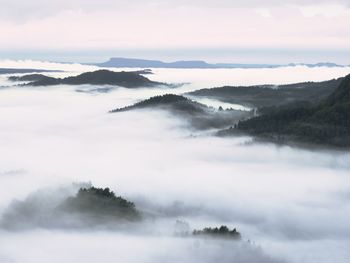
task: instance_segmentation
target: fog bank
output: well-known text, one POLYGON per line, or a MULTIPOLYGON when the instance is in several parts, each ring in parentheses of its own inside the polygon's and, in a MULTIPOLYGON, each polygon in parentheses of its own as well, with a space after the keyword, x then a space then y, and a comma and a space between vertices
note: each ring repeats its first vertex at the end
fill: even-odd
MULTIPOLYGON (((110 109, 126 106, 151 95, 170 91, 157 89, 133 91, 125 89, 117 89, 107 94, 78 93, 72 86, 58 86, 49 88, 13 87, 0 90, 0 181, 4 191, 0 191, 0 217, 7 211, 13 211, 13 200, 25 200, 40 189, 58 189, 63 185, 84 182, 90 182, 99 187, 109 187, 117 193, 133 201, 140 207, 157 215, 157 219, 153 226, 146 224, 144 233, 68 230, 64 228, 46 229, 36 226, 20 232, 0 230, 0 262, 76 262, 82 260, 86 262, 116 262, 182 262, 270 262, 347 263, 349 257, 350 225, 347 220, 350 215, 350 184, 349 179, 350 153, 322 150, 308 150, 270 144, 255 144, 250 137, 219 138, 193 130, 187 122, 164 111, 137 111, 118 114, 107 114, 110 109), (194 229, 225 224, 238 229, 246 240, 251 240, 255 245, 208 242, 173 237, 169 230, 177 219, 186 220, 194 229)), ((202 85, 209 77, 199 71, 190 78, 189 73, 170 71, 162 75, 161 70, 150 78, 170 82, 194 82, 172 92, 179 93, 202 85)), ((271 76, 259 71, 245 83, 272 82, 279 83, 281 74, 272 71, 271 76)), ((235 80, 225 80, 233 84, 243 83, 249 76, 234 73, 235 80)), ((300 69, 305 81, 311 71, 300 69)), ((222 79, 222 75, 215 70, 217 79, 222 79)), ((294 80, 298 72, 294 75, 288 81, 294 80)))

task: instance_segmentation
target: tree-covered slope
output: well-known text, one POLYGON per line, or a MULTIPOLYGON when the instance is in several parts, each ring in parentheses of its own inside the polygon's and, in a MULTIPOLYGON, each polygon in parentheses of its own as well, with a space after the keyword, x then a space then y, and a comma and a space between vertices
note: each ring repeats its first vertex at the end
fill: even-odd
POLYGON ((140 221, 143 217, 142 213, 137 209, 134 203, 122 197, 118 196, 108 188, 98 188, 91 186, 76 189, 73 194, 68 190, 63 188, 49 193, 45 191, 41 192, 39 191, 21 201, 15 201, 5 210, 0 219, 0 228, 12 230, 39 228, 68 228, 83 229, 87 228, 91 229, 98 228, 118 228, 124 225, 134 223, 140 221))
POLYGON ((29 75, 19 76, 10 76, 8 79, 11 81, 24 81, 33 82, 47 79, 45 80, 51 79, 51 77, 46 76, 42 74, 27 74, 29 75))
POLYGON ((175 115, 185 119, 190 123, 190 125, 197 129, 201 129, 224 128, 233 125, 238 122, 238 121, 252 116, 252 112, 247 111, 229 110, 220 110, 212 108, 180 95, 167 94, 165 95, 152 97, 129 106, 122 108, 112 110, 111 113, 123 112, 140 109, 156 109, 165 110, 175 115))
POLYGON ((140 74, 143 72, 117 72, 106 70, 97 70, 99 71, 89 72, 83 73, 77 76, 64 78, 57 78, 42 76, 27 84, 33 86, 47 86, 64 84, 67 85, 81 85, 85 84, 98 85, 112 85, 124 87, 128 88, 149 87, 160 85, 165 85, 167 84, 152 81, 145 77, 140 74))
POLYGON ((116 196, 115 193, 108 188, 101 188, 91 187, 89 188, 81 188, 78 192, 75 197, 70 197, 62 204, 60 208, 71 213, 76 213, 81 214, 87 217, 95 217, 109 221, 113 220, 117 221, 120 220, 124 220, 133 221, 140 218, 140 212, 138 211, 133 203, 119 196, 116 196))
POLYGON ((246 105, 250 107, 261 108, 263 107, 278 106, 301 101, 313 103, 317 103, 332 93, 338 86, 341 82, 342 79, 336 79, 322 82, 308 82, 284 85, 275 85, 243 86, 229 86, 199 90, 189 93, 192 96, 196 96, 212 98, 225 102, 246 105))
POLYGON ((151 108, 160 107, 167 108, 179 111, 182 111, 188 114, 202 113, 209 109, 204 105, 189 99, 180 95, 168 94, 160 96, 155 96, 126 107, 117 109, 111 111, 112 113, 119 112, 127 111, 135 109, 151 108))
POLYGON ((284 142, 295 141, 307 143, 313 143, 325 145, 331 145, 339 147, 350 147, 350 74, 342 80, 337 89, 321 102, 316 105, 312 105, 301 107, 277 107, 269 110, 268 113, 248 120, 239 122, 234 129, 227 130, 222 134, 230 134, 238 132, 242 132, 257 136, 284 142))

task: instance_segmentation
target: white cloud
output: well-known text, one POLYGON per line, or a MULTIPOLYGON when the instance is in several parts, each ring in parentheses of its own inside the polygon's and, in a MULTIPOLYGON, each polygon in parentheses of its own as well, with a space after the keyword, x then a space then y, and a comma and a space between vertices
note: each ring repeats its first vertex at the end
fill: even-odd
POLYGON ((272 16, 272 15, 269 9, 267 8, 260 8, 253 10, 259 15, 265 18, 271 18, 272 16))
POLYGON ((268 8, 283 7, 292 5, 297 6, 313 6, 316 8, 319 6, 347 6, 350 1, 340 0, 325 0, 321 1, 313 0, 306 1, 296 0, 289 0, 285 1, 271 0, 266 1, 250 0, 241 1, 221 0, 216 1, 206 0, 157 0, 131 0, 126 2, 122 0, 52 0, 48 1, 42 0, 30 0, 26 1, 20 0, 14 0, 10 1, 4 0, 0 0, 1 7, 0 12, 0 18, 12 21, 25 21, 29 19, 38 19, 51 16, 65 11, 82 12, 92 12, 107 11, 118 12, 118 10, 130 11, 139 9, 139 10, 151 8, 165 11, 165 10, 181 8, 212 8, 210 9, 223 8, 233 9, 240 8, 251 8, 261 10, 265 10, 268 8))
POLYGON ((303 15, 307 17, 312 17, 320 15, 328 18, 332 18, 340 16, 345 16, 350 14, 350 10, 343 6, 344 5, 330 4, 325 4, 323 5, 308 5, 300 7, 299 7, 303 15))
MULTIPOLYGON (((170 90, 136 90, 118 89, 110 94, 92 95, 73 92, 76 87, 61 86, 49 88, 16 87, 0 90, 0 146, 2 171, 24 171, 23 173, 0 177, 1 186, 7 191, 0 191, 0 212, 15 199, 24 200, 29 193, 46 186, 54 187, 63 183, 92 181, 96 186, 107 187, 132 200, 137 197, 145 197, 154 204, 167 207, 176 200, 183 201, 185 208, 202 207, 199 213, 182 214, 195 228, 209 225, 226 224, 239 229, 244 237, 262 245, 264 251, 273 256, 277 255, 292 262, 325 263, 331 258, 338 263, 347 263, 350 233, 348 219, 350 214, 348 173, 350 166, 350 154, 311 151, 267 145, 243 145, 247 138, 237 139, 224 139, 205 136, 192 137, 193 131, 186 129, 186 123, 163 112, 130 112, 123 114, 106 114, 109 109, 128 104, 142 98, 170 90)), ((247 257, 256 253, 248 249, 236 249, 213 245, 198 250, 195 241, 174 238, 168 235, 146 235, 97 232, 35 231, 9 233, 0 231, 0 259, 13 258, 14 262, 37 262, 41 260, 48 262, 73 262, 87 255, 85 262, 96 262, 96 258, 105 262, 115 262, 116 250, 120 262, 177 262, 205 261, 202 257, 208 256, 211 262, 224 255, 242 260, 237 262, 271 262, 263 256, 256 259, 247 257), (131 249, 140 257, 130 257, 131 249), (70 253, 62 253, 69 248, 70 253)), ((336 68, 332 69, 297 67, 293 68, 238 70, 204 70, 157 70, 149 77, 169 82, 180 80, 193 83, 185 88, 211 87, 215 85, 232 84, 276 83, 294 81, 316 80, 343 75, 348 69, 336 68)), ((18 63, 3 62, 0 66, 44 67, 48 64, 27 62, 18 63)), ((60 66, 64 69, 73 71, 90 70, 90 67, 49 64, 51 68, 60 66)), ((171 226, 176 219, 172 218, 165 221, 165 227, 171 226)))
POLYGON ((26 1, 18 0, 8 1, 0 0, 0 35, 4 36, 0 44, 0 50, 76 50, 131 49, 135 48, 152 49, 209 48, 267 48, 348 49, 350 40, 348 1, 301 1, 297 0, 281 1, 229 1, 169 0, 161 1, 157 0, 147 1, 136 0, 126 1, 98 0, 53 1, 36 0, 26 1))

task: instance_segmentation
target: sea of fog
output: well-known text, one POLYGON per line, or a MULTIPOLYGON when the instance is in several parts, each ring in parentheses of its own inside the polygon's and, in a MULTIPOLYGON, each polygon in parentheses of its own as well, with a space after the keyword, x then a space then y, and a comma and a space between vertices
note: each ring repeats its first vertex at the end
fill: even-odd
MULTIPOLYGON (((226 262, 247 263, 256 262, 327 263, 331 262, 348 263, 350 258, 350 172, 350 153, 321 150, 308 150, 270 144, 256 144, 249 137, 221 138, 193 130, 187 122, 163 111, 149 110, 109 114, 109 110, 129 104, 154 95, 169 93, 179 94, 196 89, 228 85, 282 84, 305 81, 317 81, 340 77, 350 72, 350 68, 309 68, 300 66, 272 69, 208 69, 202 70, 156 69, 147 77, 158 81, 184 84, 177 88, 133 89, 117 88, 108 93, 90 92, 100 87, 89 86, 17 87, 7 80, 8 75, 0 75, 0 215, 13 209, 15 200, 25 201, 29 212, 32 206, 53 202, 60 190, 71 187, 73 183, 90 182, 97 187, 109 187, 118 194, 135 202, 141 209, 158 212, 160 216, 153 221, 144 223, 140 231, 85 230, 45 229, 36 226, 16 231, 0 229, 0 263, 77 262, 147 262, 153 263, 174 262, 226 262), (192 229, 225 225, 239 230, 243 237, 243 242, 182 238, 173 235, 176 220, 186 221, 192 229)), ((93 66, 24 61, 0 61, 0 68, 11 67, 63 70, 64 72, 46 73, 51 76, 62 77, 98 69, 93 66)), ((221 102, 207 100, 201 101, 217 108, 221 102)))

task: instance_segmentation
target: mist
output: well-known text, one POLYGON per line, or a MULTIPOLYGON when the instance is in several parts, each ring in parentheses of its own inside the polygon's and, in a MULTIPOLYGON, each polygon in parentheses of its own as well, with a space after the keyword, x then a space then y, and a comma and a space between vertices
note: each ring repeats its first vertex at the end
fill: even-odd
MULTIPOLYGON (((350 234, 349 215, 350 184, 348 179, 350 166, 350 153, 329 150, 311 150, 254 142, 251 137, 218 138, 209 133, 195 130, 183 119, 161 110, 142 110, 112 114, 107 113, 113 108, 122 107, 157 94, 174 93, 180 94, 195 89, 229 84, 234 85, 277 84, 333 78, 345 75, 346 68, 333 69, 297 67, 265 70, 206 70, 207 75, 198 70, 155 70, 150 79, 172 83, 189 83, 175 89, 160 88, 133 90, 117 88, 108 93, 78 93, 75 86, 33 87, 9 87, 5 76, 1 76, 1 84, 8 87, 0 89, 0 181, 3 189, 0 193, 0 223, 6 221, 6 214, 21 215, 27 226, 22 228, 0 227, 0 262, 7 262, 46 262, 97 262, 198 262, 282 262, 347 262, 349 257, 350 234), (76 193, 78 184, 90 182, 97 187, 109 187, 118 194, 134 202, 139 209, 153 215, 133 228, 116 229, 70 228, 65 224, 45 225, 33 217, 29 217, 18 205, 40 207, 37 216, 47 215, 61 199, 76 193), (175 220, 185 220, 192 229, 224 225, 238 229, 243 235, 242 242, 182 238, 174 235, 175 220)), ((51 68, 68 70, 48 75, 61 76, 76 74, 87 69, 83 66, 62 65, 56 64, 51 68)), ((6 226, 18 226, 22 221, 8 220, 6 226)), ((26 64, 21 67, 37 68, 38 64, 26 64)), ((78 89, 91 89, 87 84, 78 89)))

